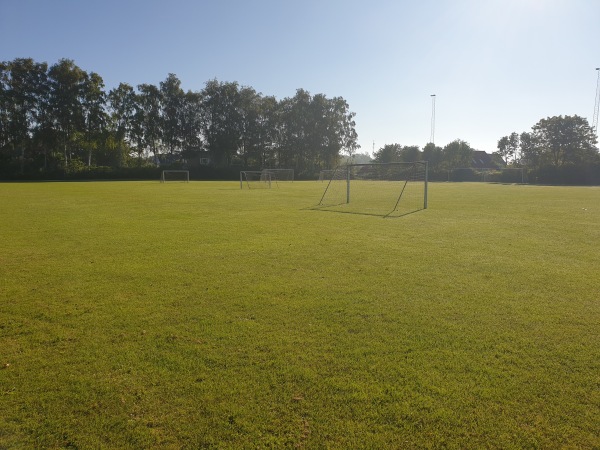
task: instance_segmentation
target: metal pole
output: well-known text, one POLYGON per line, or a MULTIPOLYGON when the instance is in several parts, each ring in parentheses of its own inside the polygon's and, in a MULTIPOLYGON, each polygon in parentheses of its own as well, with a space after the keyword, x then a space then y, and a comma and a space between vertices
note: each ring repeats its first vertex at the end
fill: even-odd
POLYGON ((595 68, 598 73, 596 90, 595 97, 594 112, 591 125, 593 130, 598 136, 598 122, 599 118, 600 98, 600 68, 595 68))
POLYGON ((431 125, 431 129, 430 142, 434 144, 435 142, 435 104, 436 96, 437 95, 433 94, 431 95, 432 101, 432 108, 431 125))
POLYGON ((425 165, 425 177, 424 196, 424 209, 427 209, 428 205, 428 163, 426 160, 425 165))
POLYGON ((347 203, 350 203, 350 179, 351 167, 349 164, 347 167, 347 203))

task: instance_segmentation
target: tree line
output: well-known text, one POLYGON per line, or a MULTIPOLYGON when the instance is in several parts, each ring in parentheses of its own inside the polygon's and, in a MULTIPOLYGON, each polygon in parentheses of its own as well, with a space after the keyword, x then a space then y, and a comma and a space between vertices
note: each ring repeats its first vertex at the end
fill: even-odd
POLYGON ((176 167, 206 155, 214 167, 274 167, 295 168, 298 174, 315 172, 335 165, 341 154, 353 155, 358 148, 354 117, 343 97, 328 98, 323 94, 312 95, 303 89, 298 89, 294 96, 278 100, 272 96, 266 96, 236 82, 209 80, 201 91, 184 91, 176 74, 170 74, 159 85, 141 84, 135 87, 123 82, 107 92, 102 77, 94 72, 87 72, 68 59, 63 59, 52 65, 36 62, 28 57, 0 63, 0 175, 5 177, 55 173, 81 173, 95 168, 114 169, 154 167, 158 165, 176 167))
MULTIPOLYGON (((457 168, 467 168, 472 166, 472 157, 475 150, 465 141, 460 139, 456 139, 443 147, 437 146, 433 143, 427 143, 422 151, 419 146, 412 145, 408 146, 403 146, 399 144, 387 144, 375 152, 373 156, 373 160, 378 163, 428 161, 430 170, 435 171, 445 171, 457 168)), ((495 166, 499 167, 502 163, 496 158, 495 166)))
MULTIPOLYGON (((581 184, 600 184, 600 155, 597 145, 597 137, 595 131, 585 118, 575 115, 549 117, 541 120, 533 126, 531 132, 512 133, 499 139, 491 160, 486 168, 521 168, 527 172, 529 180, 533 182, 581 184)), ((398 144, 388 144, 376 151, 373 156, 373 160, 380 163, 395 162, 410 162, 422 160, 429 162, 431 179, 448 179, 448 173, 456 169, 466 169, 473 168, 473 174, 462 173, 463 179, 480 179, 473 164, 474 149, 465 140, 457 139, 442 147, 429 143, 421 150, 419 146, 405 146, 398 144)))
POLYGON ((536 168, 547 166, 560 167, 570 165, 579 165, 594 164, 599 162, 596 132, 583 117, 576 116, 557 116, 543 119, 533 126, 531 132, 524 132, 520 133, 514 132, 507 136, 502 137, 498 142, 498 154, 506 164, 521 165, 536 168))
MULTIPOLYGON (((332 168, 344 160, 368 159, 368 155, 359 154, 353 113, 342 97, 327 98, 324 94, 313 95, 299 88, 294 96, 278 100, 235 82, 207 81, 201 91, 184 91, 176 74, 170 74, 158 85, 140 84, 135 87, 123 82, 107 92, 102 77, 94 72, 87 72, 68 59, 63 59, 50 66, 25 57, 0 63, 0 177, 9 178, 73 174, 77 176, 102 169, 102 173, 136 169, 151 170, 157 167, 181 167, 205 156, 214 168, 295 168, 297 176, 312 177, 322 169, 332 168)), ((600 184, 600 159, 595 131, 584 118, 577 116, 555 116, 540 120, 530 131, 510 134, 499 139, 493 162, 497 167, 523 167, 529 172, 531 181, 585 183, 600 184)), ((372 160, 379 162, 428 160, 432 179, 444 179, 445 173, 457 168, 472 167, 473 150, 465 140, 457 139, 442 147, 429 143, 423 147, 388 144, 376 151, 372 160)))

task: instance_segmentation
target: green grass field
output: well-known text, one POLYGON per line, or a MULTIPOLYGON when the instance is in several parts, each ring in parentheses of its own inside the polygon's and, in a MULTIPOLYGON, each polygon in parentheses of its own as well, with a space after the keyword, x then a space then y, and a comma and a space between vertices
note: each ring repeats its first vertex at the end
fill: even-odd
POLYGON ((600 448, 600 188, 430 183, 429 209, 395 219, 313 210, 325 187, 319 182, 281 183, 278 190, 241 190, 236 182, 161 183, 157 182, 0 183, 0 448, 292 448, 371 449, 430 448, 600 448))

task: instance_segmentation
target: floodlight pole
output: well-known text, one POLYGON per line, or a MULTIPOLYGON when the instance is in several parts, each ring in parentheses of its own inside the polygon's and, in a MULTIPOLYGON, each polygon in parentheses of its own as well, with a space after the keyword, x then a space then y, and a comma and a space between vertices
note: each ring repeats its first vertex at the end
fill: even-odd
POLYGON ((431 129, 430 142, 434 144, 435 142, 435 106, 436 94, 431 94, 432 104, 431 126, 431 129))
POLYGON ((600 68, 595 68, 598 73, 596 90, 595 97, 594 112, 591 126, 594 131, 598 137, 598 122, 599 118, 600 100, 600 68))

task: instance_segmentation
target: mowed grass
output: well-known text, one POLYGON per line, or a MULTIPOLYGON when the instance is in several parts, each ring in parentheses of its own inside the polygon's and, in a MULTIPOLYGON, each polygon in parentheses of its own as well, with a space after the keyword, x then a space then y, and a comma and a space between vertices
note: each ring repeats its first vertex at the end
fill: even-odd
POLYGON ((325 185, 317 182, 282 183, 277 190, 241 190, 236 182, 0 183, 0 448, 328 448, 337 449, 460 448, 599 448, 600 386, 600 188, 430 183, 429 209, 394 219, 313 210, 325 185))

